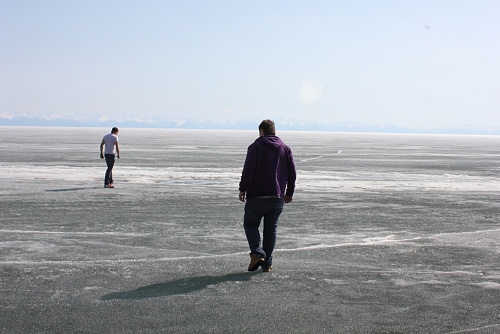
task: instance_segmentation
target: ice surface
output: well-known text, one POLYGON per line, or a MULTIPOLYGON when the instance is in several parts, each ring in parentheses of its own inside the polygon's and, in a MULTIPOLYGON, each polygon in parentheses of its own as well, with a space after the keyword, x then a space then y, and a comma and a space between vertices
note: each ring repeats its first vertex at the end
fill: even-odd
POLYGON ((487 333, 500 332, 500 224, 500 137, 282 132, 277 133, 292 147, 298 171, 296 194, 281 217, 273 272, 247 272, 248 250, 242 227, 243 204, 238 201, 238 184, 247 146, 257 137, 257 131, 164 130, 120 129, 121 157, 114 168, 115 189, 103 189, 105 163, 99 159, 99 141, 110 129, 84 128, 42 128, 0 127, 0 333, 159 333, 487 333))

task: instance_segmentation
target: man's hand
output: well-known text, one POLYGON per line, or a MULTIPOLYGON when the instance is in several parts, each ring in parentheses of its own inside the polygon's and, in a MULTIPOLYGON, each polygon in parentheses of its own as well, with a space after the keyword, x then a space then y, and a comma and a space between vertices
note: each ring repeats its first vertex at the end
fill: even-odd
POLYGON ((285 203, 289 203, 292 202, 292 197, 290 196, 286 196, 285 194, 285 203))
POLYGON ((245 198, 246 194, 245 192, 239 192, 239 199, 241 202, 245 202, 245 198))
POLYGON ((102 159, 104 159, 104 156, 101 152, 100 157, 102 159))

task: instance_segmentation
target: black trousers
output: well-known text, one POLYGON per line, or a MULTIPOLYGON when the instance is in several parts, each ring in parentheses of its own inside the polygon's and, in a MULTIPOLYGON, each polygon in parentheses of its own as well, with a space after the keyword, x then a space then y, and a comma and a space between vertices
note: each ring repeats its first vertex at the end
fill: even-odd
POLYGON ((115 155, 113 154, 105 154, 105 160, 107 165, 107 169, 105 175, 104 184, 106 185, 111 184, 113 183, 112 170, 114 166, 115 160, 115 155))

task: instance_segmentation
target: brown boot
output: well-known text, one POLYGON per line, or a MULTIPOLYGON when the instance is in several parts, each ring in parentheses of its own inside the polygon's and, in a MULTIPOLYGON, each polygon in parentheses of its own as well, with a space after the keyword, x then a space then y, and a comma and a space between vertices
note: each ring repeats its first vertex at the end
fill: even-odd
POLYGON ((248 271, 254 271, 258 269, 259 267, 265 260, 264 258, 257 254, 250 254, 251 261, 250 262, 248 269, 248 271))

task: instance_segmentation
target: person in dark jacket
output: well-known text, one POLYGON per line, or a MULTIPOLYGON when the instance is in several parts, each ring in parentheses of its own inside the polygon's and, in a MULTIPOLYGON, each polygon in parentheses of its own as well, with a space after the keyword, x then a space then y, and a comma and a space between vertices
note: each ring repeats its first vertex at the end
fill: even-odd
POLYGON ((296 177, 296 171, 292 151, 275 133, 275 123, 270 120, 263 120, 259 126, 259 137, 248 148, 239 186, 239 200, 245 202, 244 223, 244 228, 250 249, 250 263, 247 271, 256 271, 261 265, 264 272, 269 272, 272 267, 273 253, 276 242, 278 220, 285 203, 290 203, 294 194, 296 177), (259 229, 262 218, 264 223, 262 244, 259 229))

